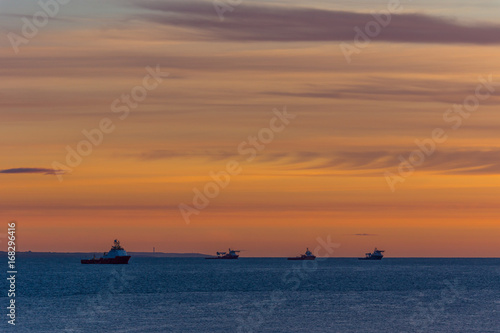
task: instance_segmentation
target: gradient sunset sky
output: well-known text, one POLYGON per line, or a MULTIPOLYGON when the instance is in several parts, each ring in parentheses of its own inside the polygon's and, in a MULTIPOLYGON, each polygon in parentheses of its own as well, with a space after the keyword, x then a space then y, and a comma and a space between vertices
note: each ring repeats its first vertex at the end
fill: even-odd
POLYGON ((437 257, 499 257, 500 228, 500 44, 499 1, 401 1, 401 11, 391 16, 391 22, 347 63, 340 44, 354 44, 355 30, 373 20, 371 13, 387 9, 389 1, 262 1, 244 0, 225 13, 221 22, 212 1, 87 1, 75 0, 63 5, 49 22, 15 51, 11 43, 12 33, 22 36, 23 25, 42 9, 35 1, 4 0, 0 2, 1 55, 0 110, 1 128, 0 215, 6 231, 8 220, 18 221, 17 242, 20 251, 106 251, 116 237, 130 251, 196 252, 213 253, 230 247, 247 250, 241 256, 290 256, 317 247, 317 237, 330 238, 340 245, 332 256, 362 256, 376 246, 385 250, 388 257, 422 256, 437 257), (230 160, 240 161, 243 170, 187 225, 178 208, 181 203, 192 204, 193 188, 201 188, 211 180, 209 173, 222 171, 230 160), (384 176, 386 171, 398 174, 399 156, 407 157, 416 147, 415 140, 429 139, 434 128, 442 128, 449 137, 392 192, 384 176), (104 117, 112 120, 116 128, 73 170, 58 177, 51 172, 54 160, 65 164, 67 145, 74 148, 85 138, 81 131, 96 128, 104 117), (122 121, 112 110, 112 103, 142 82, 147 68, 158 66, 169 75, 122 121), (238 152, 238 145, 270 124, 274 108, 297 116, 249 163, 238 152), (491 76, 496 88, 456 129, 442 118, 448 110, 474 93, 481 79, 491 76))

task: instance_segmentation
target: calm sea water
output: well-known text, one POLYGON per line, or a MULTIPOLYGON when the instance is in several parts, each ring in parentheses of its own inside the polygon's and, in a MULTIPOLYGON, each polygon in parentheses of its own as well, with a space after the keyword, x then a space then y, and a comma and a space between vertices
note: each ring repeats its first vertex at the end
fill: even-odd
MULTIPOLYGON (((296 262, 273 258, 242 258, 238 260, 218 260, 163 258, 131 258, 129 265, 80 265, 78 258, 56 257, 46 258, 18 258, 18 267, 16 304, 17 315, 15 328, 7 325, 5 313, 0 324, 0 332, 279 332, 468 332, 500 332, 500 259, 385 259, 380 262, 359 261, 355 259, 338 258, 312 262, 296 262)), ((7 284, 3 280, 1 298, 3 313, 7 312, 7 284)))

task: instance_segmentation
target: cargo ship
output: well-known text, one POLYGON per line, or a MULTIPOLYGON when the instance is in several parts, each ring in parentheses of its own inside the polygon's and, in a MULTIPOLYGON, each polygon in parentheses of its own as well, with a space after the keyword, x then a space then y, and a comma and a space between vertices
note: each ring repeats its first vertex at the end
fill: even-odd
POLYGON ((311 253, 307 247, 306 252, 307 253, 300 255, 302 256, 295 257, 291 257, 287 259, 289 260, 315 260, 316 256, 313 255, 312 252, 311 253))
POLYGON ((204 259, 238 259, 240 255, 236 254, 240 252, 239 250, 234 250, 228 249, 228 252, 217 252, 217 256, 215 257, 208 257, 204 259))
POLYGON ((382 250, 378 250, 377 248, 375 248, 373 253, 366 253, 364 258, 357 258, 360 260, 380 260, 383 258, 383 254, 382 253, 386 251, 382 250))
POLYGON ((90 259, 82 259, 80 264, 127 264, 131 256, 127 255, 127 253, 121 246, 119 240, 114 240, 114 244, 109 252, 104 252, 103 257, 99 258, 94 257, 90 259))

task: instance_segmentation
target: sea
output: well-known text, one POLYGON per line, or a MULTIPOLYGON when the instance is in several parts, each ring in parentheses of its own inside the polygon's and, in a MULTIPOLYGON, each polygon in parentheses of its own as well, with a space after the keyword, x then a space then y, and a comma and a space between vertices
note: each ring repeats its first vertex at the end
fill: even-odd
POLYGON ((52 255, 44 257, 18 257, 15 293, 15 326, 8 323, 9 282, 2 278, 0 301, 2 305, 0 332, 95 332, 274 332, 278 333, 303 332, 361 332, 365 333, 410 332, 477 333, 500 332, 500 259, 385 258, 381 261, 360 261, 355 258, 319 258, 315 261, 289 261, 284 258, 241 258, 237 260, 205 260, 201 258, 131 258, 129 265, 81 265, 78 258, 63 256, 52 255))

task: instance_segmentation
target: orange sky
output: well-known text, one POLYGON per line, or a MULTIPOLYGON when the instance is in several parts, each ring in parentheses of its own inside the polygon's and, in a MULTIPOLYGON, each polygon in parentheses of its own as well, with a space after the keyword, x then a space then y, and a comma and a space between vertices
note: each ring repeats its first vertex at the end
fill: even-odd
MULTIPOLYGON (((498 107, 500 86, 455 130, 442 118, 445 111, 475 92, 480 77, 491 77, 500 84, 500 41, 456 41, 452 34, 454 25, 440 43, 430 37, 417 44, 409 32, 407 41, 391 40, 391 30, 354 56, 349 65, 338 47, 342 40, 322 40, 321 26, 311 29, 318 40, 281 40, 279 27, 269 32, 270 40, 228 18, 215 28, 203 28, 204 21, 170 23, 170 15, 160 19, 142 7, 111 2, 100 11, 89 5, 69 5, 16 54, 5 37, 0 47, 2 80, 0 84, 1 153, 0 168, 0 216, 3 221, 17 220, 19 250, 46 251, 105 251, 117 237, 128 251, 148 251, 212 253, 229 247, 247 250, 241 256, 289 256, 316 246, 316 238, 329 236, 340 245, 333 256, 360 256, 376 247, 386 249, 386 256, 461 256, 498 257, 499 224, 500 146, 498 107), (223 170, 230 159, 241 162, 242 171, 187 225, 179 211, 179 203, 192 204, 193 188, 201 189, 211 180, 209 173, 223 170), (414 141, 429 138, 434 128, 443 128, 449 137, 392 193, 383 172, 397 173, 399 155, 406 157, 417 148, 414 141), (65 164, 67 145, 74 149, 84 138, 82 131, 97 128, 103 118, 110 118, 115 127, 72 172, 60 175, 62 181, 37 169, 51 169, 54 161, 65 164), (296 117, 249 163, 238 151, 239 144, 269 125, 274 110, 285 108, 296 117), (123 121, 111 109, 111 103, 141 84, 149 66, 170 73, 123 121)), ((487 14, 479 9, 474 15, 445 1, 441 7, 409 7, 406 14, 419 13, 433 17, 450 5, 452 16, 496 32, 487 14)), ((369 14, 369 9, 328 6, 315 2, 310 5, 325 12, 339 10, 369 14)), ((10 4, 6 9, 9 14, 32 15, 37 7, 10 4)), ((22 23, 17 15, 8 16, 4 33, 20 31, 22 23)), ((233 14, 254 13, 259 3, 253 9, 242 4, 233 14)), ((283 11, 287 15, 299 15, 299 7, 290 2, 287 10, 296 7, 298 12, 283 11)), ((399 35, 405 36, 404 26, 395 25, 386 29, 403 29, 399 35)), ((218 21, 216 13, 209 12, 206 19, 218 21)), ((383 9, 386 3, 378 3, 375 10, 383 9)))

